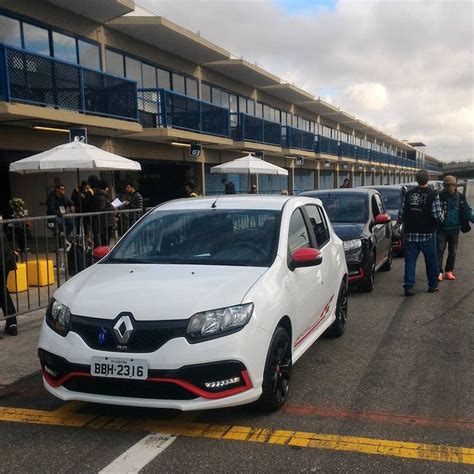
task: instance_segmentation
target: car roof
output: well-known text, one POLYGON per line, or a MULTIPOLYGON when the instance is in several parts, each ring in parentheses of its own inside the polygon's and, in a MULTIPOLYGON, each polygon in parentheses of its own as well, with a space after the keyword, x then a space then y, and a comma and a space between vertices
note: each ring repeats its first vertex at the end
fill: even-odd
POLYGON ((306 191, 298 195, 301 196, 314 196, 321 195, 345 193, 366 195, 370 195, 378 192, 376 189, 362 188, 357 187, 358 188, 336 188, 332 189, 320 190, 306 191))
POLYGON ((400 190, 405 187, 407 187, 403 184, 391 184, 389 185, 373 185, 363 186, 360 188, 367 189, 373 189, 377 190, 384 189, 393 189, 400 190))
POLYGON ((198 210, 211 209, 215 202, 215 209, 254 209, 281 210, 287 201, 299 198, 296 196, 274 195, 215 195, 211 196, 179 199, 166 202, 156 207, 152 212, 156 210, 189 210, 193 209, 198 210))

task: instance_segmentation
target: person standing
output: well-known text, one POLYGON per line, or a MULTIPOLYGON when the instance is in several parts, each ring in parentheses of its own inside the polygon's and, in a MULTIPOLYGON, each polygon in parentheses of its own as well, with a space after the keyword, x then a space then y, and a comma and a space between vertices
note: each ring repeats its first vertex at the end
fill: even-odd
POLYGON ((404 290, 405 296, 413 296, 416 274, 416 264, 420 251, 424 255, 428 283, 428 292, 433 293, 438 291, 438 260, 436 242, 436 230, 441 217, 441 211, 439 197, 428 185, 429 175, 426 170, 422 169, 417 171, 415 178, 419 186, 406 193, 401 215, 405 230, 405 257, 404 290))
POLYGON ((16 264, 14 254, 2 229, 0 230, 1 234, 0 239, 0 306, 6 319, 4 333, 14 336, 18 335, 17 322, 15 315, 16 310, 7 286, 8 272, 16 270, 16 264))
POLYGON ((349 178, 345 178, 343 181, 342 186, 341 184, 340 188, 349 188, 351 187, 350 180, 349 178))
POLYGON ((257 185, 255 184, 253 184, 250 189, 249 194, 256 194, 258 193, 257 189, 257 185))
POLYGON ((227 194, 236 194, 236 191, 234 183, 232 181, 228 181, 228 179, 224 177, 221 181, 224 186, 224 193, 227 194))
POLYGON ((440 203, 445 215, 445 217, 437 233, 437 247, 439 266, 438 282, 443 280, 443 261, 446 245, 448 248, 448 254, 444 271, 447 280, 455 280, 456 278, 453 272, 454 268, 460 231, 464 233, 471 231, 470 221, 473 222, 472 211, 465 197, 457 191, 457 181, 454 176, 448 175, 443 178, 443 189, 439 194, 440 203))
POLYGON ((134 224, 141 216, 143 212, 143 198, 141 194, 137 190, 135 184, 126 180, 124 188, 128 195, 128 199, 124 201, 124 209, 135 210, 137 211, 129 214, 129 220, 130 226, 134 224))
MULTIPOLYGON (((63 221, 62 216, 68 212, 68 210, 74 212, 74 203, 70 199, 66 197, 65 192, 65 186, 61 184, 56 184, 54 191, 49 194, 47 201, 47 215, 57 215, 55 223, 56 227, 62 230, 62 223, 63 221)), ((73 228, 73 224, 71 219, 65 219, 65 229, 64 229, 66 236, 71 232, 73 228)))
MULTIPOLYGON (((92 222, 92 228, 94 244, 94 248, 100 246, 108 246, 109 244, 115 222, 114 213, 108 212, 106 213, 95 216, 92 222)), ((103 180, 99 180, 97 188, 94 191, 94 212, 101 213, 108 211, 113 211, 115 210, 107 193, 108 193, 109 187, 107 182, 103 180)))
POLYGON ((187 180, 185 184, 185 189, 186 197, 192 198, 197 197, 200 195, 197 193, 196 186, 193 180, 189 179, 191 180, 187 180))

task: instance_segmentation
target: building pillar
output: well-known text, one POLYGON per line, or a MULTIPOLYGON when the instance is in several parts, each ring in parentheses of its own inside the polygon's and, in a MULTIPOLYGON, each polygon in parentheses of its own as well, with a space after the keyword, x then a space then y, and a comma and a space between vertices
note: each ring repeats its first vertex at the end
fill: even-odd
POLYGON ((314 189, 316 190, 320 189, 320 163, 321 163, 318 159, 316 162, 315 176, 314 183, 314 189))

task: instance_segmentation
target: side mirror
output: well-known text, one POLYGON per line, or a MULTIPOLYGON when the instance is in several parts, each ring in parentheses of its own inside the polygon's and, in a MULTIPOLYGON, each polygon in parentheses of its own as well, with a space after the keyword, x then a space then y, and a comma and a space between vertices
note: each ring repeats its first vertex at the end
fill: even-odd
POLYGON ((297 268, 314 266, 322 264, 322 256, 320 251, 316 249, 312 248, 301 248, 294 251, 291 256, 290 269, 293 270, 297 268))
POLYGON ((375 218, 374 222, 375 222, 376 226, 378 224, 385 224, 390 222, 390 216, 387 214, 378 214, 375 218))
POLYGON ((101 259, 107 255, 110 251, 111 250, 109 246, 99 246, 93 250, 93 256, 96 261, 100 260, 101 259))

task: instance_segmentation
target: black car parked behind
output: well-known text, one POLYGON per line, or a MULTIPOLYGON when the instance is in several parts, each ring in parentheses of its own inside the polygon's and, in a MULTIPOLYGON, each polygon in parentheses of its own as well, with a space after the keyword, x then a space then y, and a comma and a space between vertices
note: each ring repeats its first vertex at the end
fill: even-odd
POLYGON ((389 216, 386 212, 382 197, 376 190, 359 188, 353 189, 339 189, 303 192, 302 195, 318 198, 322 201, 336 234, 343 240, 345 252, 349 273, 349 283, 357 286, 360 290, 369 292, 373 290, 376 271, 380 270, 387 271, 391 269, 392 257, 392 228, 389 216))

